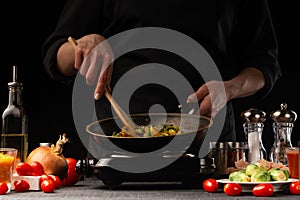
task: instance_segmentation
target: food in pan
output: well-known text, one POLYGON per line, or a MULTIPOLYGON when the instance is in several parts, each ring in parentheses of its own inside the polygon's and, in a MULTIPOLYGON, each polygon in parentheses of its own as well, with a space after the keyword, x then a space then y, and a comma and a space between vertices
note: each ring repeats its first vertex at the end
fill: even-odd
MULTIPOLYGON (((140 126, 134 130, 137 136, 142 137, 152 137, 171 136, 183 133, 182 132, 177 125, 169 124, 171 125, 164 124, 160 124, 162 125, 152 125, 140 126)), ((123 127, 120 132, 114 132, 112 136, 117 137, 132 137, 132 135, 128 134, 129 130, 128 127, 123 127)))

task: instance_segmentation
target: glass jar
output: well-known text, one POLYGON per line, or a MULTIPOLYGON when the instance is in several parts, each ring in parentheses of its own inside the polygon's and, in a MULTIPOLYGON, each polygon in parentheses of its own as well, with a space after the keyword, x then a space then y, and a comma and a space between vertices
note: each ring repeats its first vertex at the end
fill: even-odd
POLYGON ((227 176, 231 171, 231 169, 235 168, 235 162, 236 162, 240 160, 245 160, 244 146, 244 142, 211 142, 210 145, 210 152, 209 157, 213 159, 214 160, 215 168, 215 172, 216 176, 220 177, 227 176))

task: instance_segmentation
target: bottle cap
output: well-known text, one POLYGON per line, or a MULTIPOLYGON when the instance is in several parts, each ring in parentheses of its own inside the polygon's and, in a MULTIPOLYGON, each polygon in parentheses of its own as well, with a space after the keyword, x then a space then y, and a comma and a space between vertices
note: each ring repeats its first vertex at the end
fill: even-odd
POLYGON ((17 74, 17 66, 13 66, 13 81, 8 83, 8 86, 11 87, 18 87, 22 88, 22 83, 18 82, 17 77, 18 77, 17 74))
POLYGON ((241 116, 245 122, 253 122, 257 123, 260 122, 264 122, 266 119, 266 113, 264 111, 257 109, 251 108, 251 109, 244 111, 241 113, 241 116))
POLYGON ((244 146, 244 142, 210 142, 210 149, 224 149, 239 148, 243 148, 244 146))
POLYGON ((51 143, 39 143, 40 146, 51 147, 51 143))
POLYGON ((287 104, 285 103, 281 103, 280 108, 281 109, 276 110, 272 112, 271 112, 270 116, 274 122, 281 122, 288 123, 292 123, 297 119, 297 115, 294 111, 290 110, 287 109, 287 104))

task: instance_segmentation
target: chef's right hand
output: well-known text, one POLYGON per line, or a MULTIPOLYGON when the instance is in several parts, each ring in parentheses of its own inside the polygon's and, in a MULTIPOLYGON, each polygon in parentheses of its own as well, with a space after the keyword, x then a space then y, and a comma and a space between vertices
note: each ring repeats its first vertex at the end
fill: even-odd
POLYGON ((77 45, 75 49, 75 59, 74 68, 83 76, 84 76, 88 85, 92 85, 96 84, 96 88, 94 92, 94 98, 97 100, 101 98, 103 94, 105 89, 110 89, 110 84, 113 67, 112 61, 113 63, 114 57, 111 48, 106 39, 102 36, 98 34, 91 34, 83 37, 77 40, 76 39, 77 45))

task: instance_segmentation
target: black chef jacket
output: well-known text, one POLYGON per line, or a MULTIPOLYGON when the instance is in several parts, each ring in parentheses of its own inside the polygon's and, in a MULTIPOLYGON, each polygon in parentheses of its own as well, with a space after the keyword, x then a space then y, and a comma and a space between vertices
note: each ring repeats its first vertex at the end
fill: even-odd
MULTIPOLYGON (((249 66, 257 68, 262 71, 266 81, 265 87, 256 94, 258 100, 264 98, 270 91, 281 74, 280 68, 277 62, 277 45, 266 0, 212 0, 206 1, 198 0, 96 0, 68 0, 54 31, 45 42, 43 48, 43 59, 45 68, 52 78, 65 83, 70 83, 74 82, 74 77, 63 77, 56 68, 56 55, 59 47, 71 36, 77 39, 87 34, 98 33, 108 38, 118 33, 135 28, 146 27, 159 27, 171 29, 189 36, 205 48, 216 64, 224 81, 230 79, 237 75, 242 69, 249 66)), ((173 67, 189 79, 195 91, 204 83, 201 77, 185 60, 169 52, 155 49, 140 49, 122 56, 115 61, 112 82, 112 89, 121 76, 134 67, 146 63, 161 63, 173 67)), ((177 107, 178 102, 172 98, 172 93, 158 85, 146 85, 133 95, 130 109, 130 113, 147 112, 150 106, 157 103, 165 106, 166 112, 173 112, 177 107)), ((231 102, 228 102, 226 120, 220 141, 235 141, 235 135, 234 114, 231 102)), ((104 117, 110 113, 100 112, 99 117, 104 117)))

